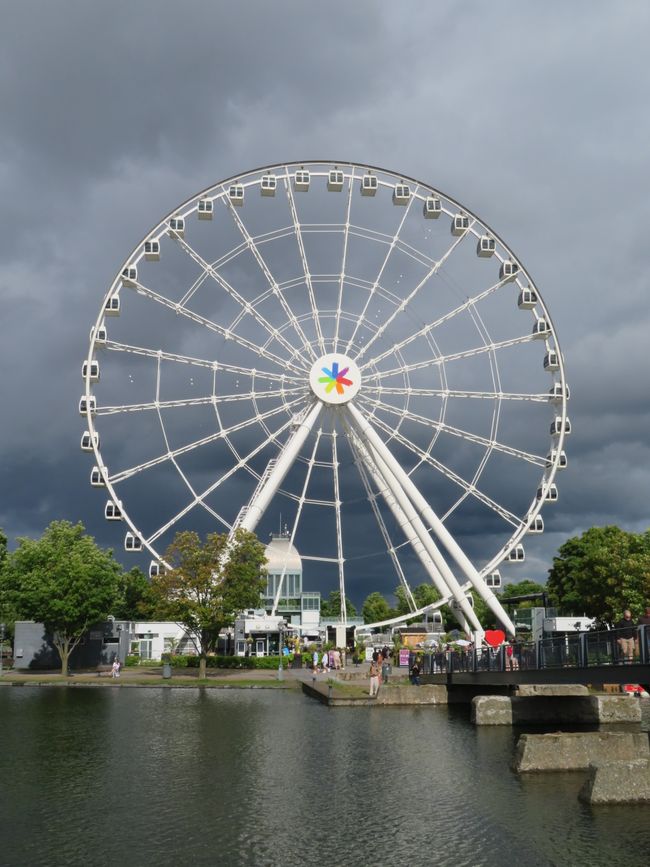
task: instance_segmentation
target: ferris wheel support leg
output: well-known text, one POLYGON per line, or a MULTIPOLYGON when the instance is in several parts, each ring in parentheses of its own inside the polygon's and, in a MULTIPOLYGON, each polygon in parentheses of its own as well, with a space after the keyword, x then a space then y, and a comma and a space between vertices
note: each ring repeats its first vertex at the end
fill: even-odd
MULTIPOLYGON (((379 477, 394 498, 403 517, 402 527, 434 583, 443 596, 452 595, 464 617, 463 628, 468 627, 466 633, 470 634, 468 623, 476 630, 483 631, 474 611, 444 558, 431 538, 399 480, 361 431, 358 432, 369 449, 371 460, 374 464, 379 477)), ((365 455, 366 461, 368 457, 367 451, 365 455)))
POLYGON ((314 425, 322 409, 322 405, 319 400, 298 424, 297 429, 279 454, 277 461, 268 478, 253 500, 248 506, 246 514, 241 523, 241 528, 253 532, 299 453, 314 425))
MULTIPOLYGON (((422 539, 430 538, 421 520, 411 505, 408 514, 398 501, 394 492, 399 492, 399 486, 384 464, 382 470, 377 466, 377 462, 369 452, 364 443, 356 437, 355 442, 359 455, 382 494, 386 503, 425 569, 434 585, 444 599, 452 595, 455 599, 466 598, 458 586, 458 593, 451 588, 431 556, 426 549, 422 539)), ((480 625, 475 617, 471 627, 464 613, 459 610, 457 614, 462 628, 469 635, 480 625)), ((473 614, 471 607, 467 602, 467 615, 473 614)), ((405 507, 409 508, 410 501, 406 500, 405 507)), ((455 580, 452 573, 451 580, 455 580)), ((440 560, 444 561, 440 554, 440 560)))
POLYGON ((474 588, 510 635, 515 636, 514 625, 494 594, 486 585, 469 559, 435 513, 410 477, 402 468, 370 423, 351 402, 348 409, 361 436, 374 452, 386 465, 423 519, 432 529, 474 588))

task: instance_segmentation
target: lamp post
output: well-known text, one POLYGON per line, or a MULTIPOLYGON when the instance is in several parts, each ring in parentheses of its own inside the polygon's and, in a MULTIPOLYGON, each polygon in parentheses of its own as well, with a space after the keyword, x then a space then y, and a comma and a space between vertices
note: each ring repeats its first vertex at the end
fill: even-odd
POLYGON ((279 643, 279 647, 278 651, 279 655, 279 660, 277 677, 278 681, 282 681, 284 677, 283 668, 283 631, 285 626, 284 621, 280 620, 278 623, 279 643))
POLYGON ((0 623, 0 676, 3 672, 3 656, 4 648, 5 628, 5 623, 0 623))

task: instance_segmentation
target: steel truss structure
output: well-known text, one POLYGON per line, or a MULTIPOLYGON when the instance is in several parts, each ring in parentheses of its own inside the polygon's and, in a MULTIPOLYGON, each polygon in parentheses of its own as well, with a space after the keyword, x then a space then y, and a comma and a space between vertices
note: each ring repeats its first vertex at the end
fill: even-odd
POLYGON ((342 620, 346 622, 345 587, 394 570, 412 614, 419 612, 412 585, 426 576, 441 594, 435 607, 451 602, 465 630, 481 632, 469 590, 479 595, 509 632, 515 629, 491 588, 497 566, 524 560, 523 537, 543 530, 541 508, 557 499, 556 473, 567 465, 563 442, 570 431, 563 357, 549 313, 528 271, 497 234, 467 208, 428 184, 382 169, 350 162, 310 162, 266 166, 217 183, 174 209, 131 252, 107 291, 91 333, 79 409, 86 422, 81 448, 95 455, 90 484, 107 491, 106 518, 126 523, 125 549, 151 552, 151 575, 166 567, 164 549, 178 529, 255 529, 282 511, 305 560, 329 572, 342 596, 342 620))

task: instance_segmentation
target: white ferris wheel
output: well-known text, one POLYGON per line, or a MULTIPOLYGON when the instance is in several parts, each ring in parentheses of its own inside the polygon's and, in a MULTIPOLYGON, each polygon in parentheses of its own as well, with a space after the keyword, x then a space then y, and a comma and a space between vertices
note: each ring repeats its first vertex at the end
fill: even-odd
POLYGON ((481 630, 468 591, 474 588, 509 632, 514 627, 493 593, 500 564, 523 562, 525 534, 543 532, 542 507, 557 500, 556 472, 566 466, 564 439, 570 433, 563 359, 548 309, 526 268, 495 232, 465 207, 429 185, 386 170, 353 163, 312 162, 271 165, 219 182, 174 209, 132 250, 108 290, 91 333, 79 409, 87 424, 80 446, 95 455, 90 484, 107 490, 105 518, 126 523, 125 550, 151 552, 151 576, 165 568, 164 552, 177 530, 270 530, 282 513, 291 537, 318 580, 340 590, 344 623, 346 586, 369 592, 392 571, 414 613, 413 584, 430 579, 469 631, 481 630))

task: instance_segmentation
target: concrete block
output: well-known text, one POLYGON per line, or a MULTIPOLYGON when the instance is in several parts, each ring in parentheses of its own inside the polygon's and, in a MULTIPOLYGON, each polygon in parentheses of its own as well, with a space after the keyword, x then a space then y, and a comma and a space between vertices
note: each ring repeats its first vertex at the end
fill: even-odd
POLYGON ((513 717, 512 700, 506 696, 477 696, 473 698, 471 706, 471 722, 477 725, 513 725, 513 717))
POLYGON ((513 762, 513 769, 519 773, 545 771, 586 770, 592 763, 604 761, 618 761, 650 758, 650 747, 647 733, 609 732, 592 732, 537 734, 524 734, 519 738, 513 762))
POLYGON ((448 704, 446 685, 423 684, 419 687, 409 685, 389 686, 381 687, 376 700, 377 705, 421 705, 448 704))
POLYGON ((621 761, 594 763, 589 767, 589 776, 579 794, 579 799, 590 804, 634 803, 650 803, 650 759, 644 758, 621 761))
POLYGON ((516 695, 521 697, 544 696, 571 696, 588 695, 589 691, 586 685, 578 684, 560 684, 556 685, 550 684, 522 684, 517 687, 516 695))
POLYGON ((596 711, 599 724, 625 723, 641 723, 641 706, 639 700, 633 696, 623 695, 600 695, 591 697, 596 705, 596 711))

